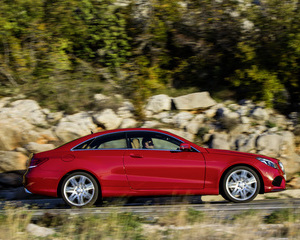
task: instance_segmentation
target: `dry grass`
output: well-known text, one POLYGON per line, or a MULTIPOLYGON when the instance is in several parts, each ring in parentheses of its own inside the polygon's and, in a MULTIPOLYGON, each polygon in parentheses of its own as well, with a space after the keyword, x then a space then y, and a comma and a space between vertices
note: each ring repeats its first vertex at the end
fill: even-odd
MULTIPOLYGON (((9 205, 5 209, 4 214, 0 215, 0 240, 21 239, 96 239, 114 240, 121 239, 179 239, 186 239, 190 240, 203 239, 220 239, 224 240, 228 239, 232 240, 245 239, 276 239, 280 238, 291 239, 300 239, 300 216, 293 211, 289 210, 278 211, 268 215, 267 216, 255 211, 248 211, 225 218, 221 218, 211 214, 184 207, 178 211, 170 211, 164 214, 143 216, 130 213, 124 213, 116 212, 106 215, 94 215, 90 214, 82 215, 61 214, 53 215, 46 213, 42 216, 37 217, 30 214, 26 208, 15 208, 9 205), (26 231, 26 228, 29 223, 34 223, 40 226, 54 229, 56 233, 50 236, 43 238, 33 236, 26 231)), ((174 210, 178 210, 178 206, 174 206, 174 210)))

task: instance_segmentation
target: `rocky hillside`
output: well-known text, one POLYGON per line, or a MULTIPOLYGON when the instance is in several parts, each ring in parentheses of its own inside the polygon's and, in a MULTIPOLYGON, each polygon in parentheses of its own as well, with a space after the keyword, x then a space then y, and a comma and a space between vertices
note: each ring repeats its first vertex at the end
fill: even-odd
POLYGON ((1 98, 0 103, 0 191, 12 187, 19 187, 21 182, 20 174, 25 168, 26 161, 30 153, 34 153, 51 149, 61 144, 90 133, 107 129, 138 127, 146 127, 163 129, 177 134, 206 147, 224 149, 263 154, 272 157, 278 158, 284 163, 291 186, 295 187, 299 186, 300 158, 300 148, 299 144, 300 128, 297 112, 284 117, 273 110, 246 100, 239 103, 230 102, 218 103, 210 97, 209 92, 199 92, 174 98, 164 95, 157 95, 148 99, 145 109, 146 121, 137 121, 134 114, 135 110, 133 104, 119 96, 110 97, 100 94, 94 96, 95 105, 97 110, 82 112, 71 115, 67 115, 62 112, 51 112, 47 109, 42 109, 36 101, 27 99, 1 98))

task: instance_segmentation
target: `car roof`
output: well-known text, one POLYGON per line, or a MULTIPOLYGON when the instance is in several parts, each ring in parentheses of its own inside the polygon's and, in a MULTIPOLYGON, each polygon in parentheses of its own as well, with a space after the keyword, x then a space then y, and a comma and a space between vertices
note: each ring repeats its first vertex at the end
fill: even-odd
POLYGON ((155 132, 169 135, 178 139, 186 143, 188 143, 192 145, 194 147, 198 148, 202 148, 186 139, 167 131, 162 130, 158 129, 146 128, 126 128, 122 129, 118 129, 101 131, 96 133, 91 134, 81 137, 63 145, 60 147, 58 148, 64 148, 68 149, 72 148, 81 143, 88 140, 99 136, 113 133, 124 132, 131 132, 142 131, 155 132))

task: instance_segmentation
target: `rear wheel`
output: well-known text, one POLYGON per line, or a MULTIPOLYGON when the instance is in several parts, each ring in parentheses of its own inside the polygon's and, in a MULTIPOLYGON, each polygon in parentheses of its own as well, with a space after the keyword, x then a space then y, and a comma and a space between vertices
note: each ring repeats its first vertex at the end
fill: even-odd
POLYGON ((88 207, 92 205, 97 201, 99 193, 99 188, 97 183, 93 176, 87 173, 83 172, 75 172, 68 176, 63 182, 61 189, 62 196, 64 200, 68 205, 76 207, 88 207))
POLYGON ((238 203, 242 203, 252 201, 257 195, 259 191, 260 187, 260 180, 256 172, 250 168, 245 166, 237 166, 232 169, 228 172, 226 174, 223 179, 221 193, 224 198, 229 201, 238 203))

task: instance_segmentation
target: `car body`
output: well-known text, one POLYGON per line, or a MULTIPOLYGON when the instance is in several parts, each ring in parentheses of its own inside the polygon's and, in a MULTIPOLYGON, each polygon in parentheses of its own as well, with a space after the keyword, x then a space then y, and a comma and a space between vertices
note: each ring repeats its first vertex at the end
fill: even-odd
POLYGON ((23 183, 26 189, 32 193, 57 197, 63 197, 67 204, 78 207, 90 206, 103 197, 130 196, 179 195, 185 194, 196 195, 216 195, 220 194, 227 200, 234 202, 247 202, 253 200, 258 193, 265 193, 284 190, 286 181, 283 166, 279 160, 259 155, 232 151, 203 148, 185 139, 168 132, 155 129, 133 128, 131 129, 120 129, 100 132, 85 136, 52 150, 35 154, 29 159, 28 166, 23 183), (152 148, 145 148, 146 140, 152 148))

